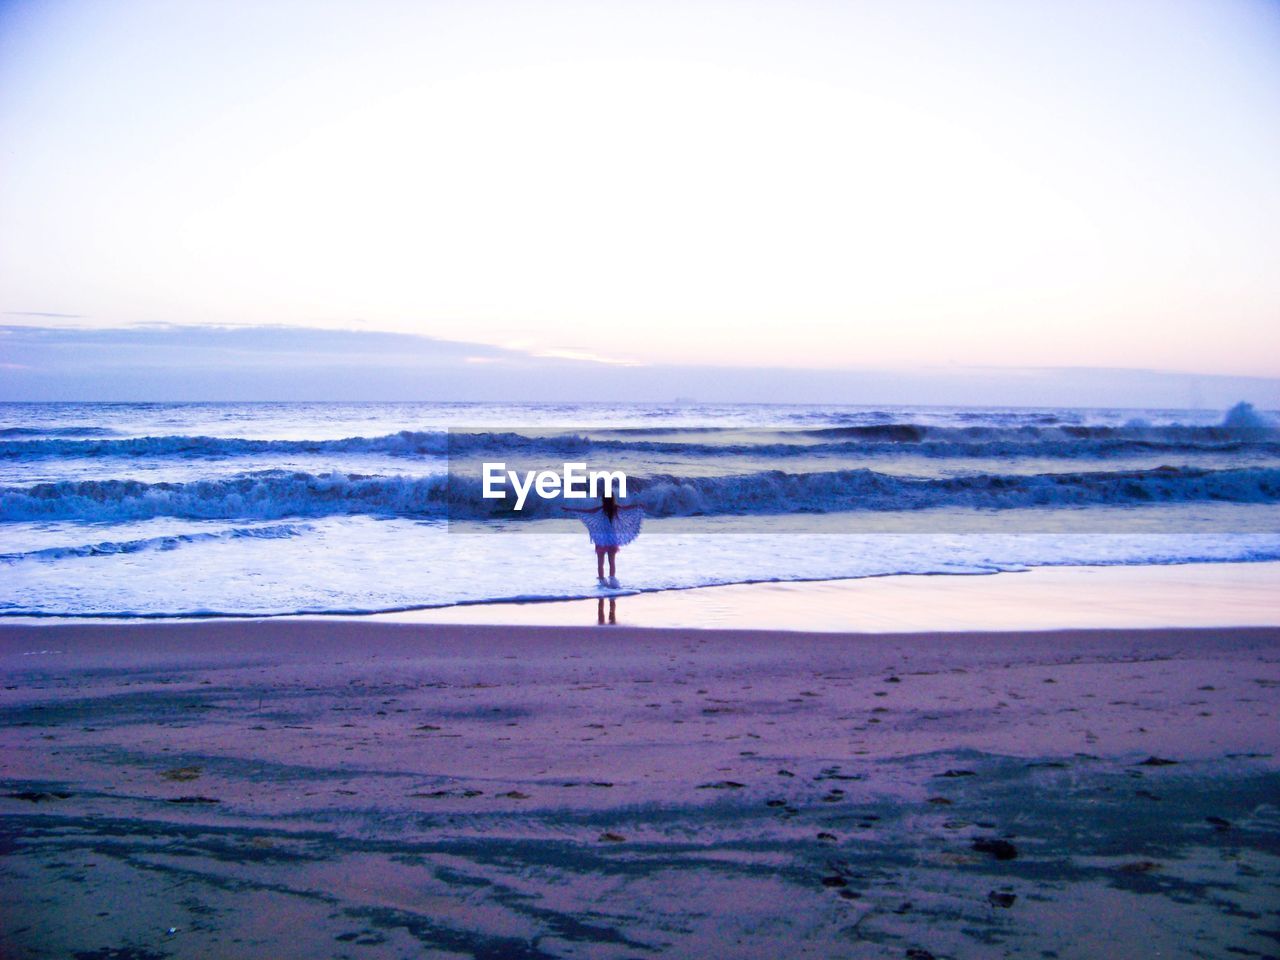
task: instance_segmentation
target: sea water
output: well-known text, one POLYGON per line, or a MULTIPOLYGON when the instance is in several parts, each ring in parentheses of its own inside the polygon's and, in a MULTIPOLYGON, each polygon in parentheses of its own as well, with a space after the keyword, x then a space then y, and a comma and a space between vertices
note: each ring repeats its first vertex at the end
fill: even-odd
POLYGON ((1280 559, 1280 436, 1275 415, 1242 405, 1230 411, 940 408, 778 405, 327 403, 147 404, 0 404, 0 616, 229 616, 371 612, 468 603, 583 597, 595 594, 595 559, 583 528, 555 499, 535 498, 519 518, 495 508, 459 466, 522 458, 550 468, 572 461, 628 472, 630 498, 646 511, 643 535, 621 553, 618 571, 626 589, 651 591, 745 582, 854 578, 902 573, 966 575, 1066 564, 1156 564, 1280 559))

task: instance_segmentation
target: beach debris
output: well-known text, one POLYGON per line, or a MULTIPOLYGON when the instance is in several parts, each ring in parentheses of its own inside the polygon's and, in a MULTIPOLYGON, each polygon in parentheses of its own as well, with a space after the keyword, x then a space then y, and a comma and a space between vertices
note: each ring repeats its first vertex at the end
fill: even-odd
POLYGON ((166 931, 166 935, 171 936, 175 935, 178 931, 178 928, 174 927, 169 927, 166 931))
POLYGON ((926 802, 937 805, 952 805, 953 801, 948 798, 940 796, 934 796, 927 798, 926 802))
POLYGON ((1007 909, 1012 907, 1017 898, 1014 893, 993 890, 988 893, 988 902, 993 906, 1007 909))
POLYGON ((458 790, 441 789, 430 792, 416 792, 409 795, 410 797, 425 798, 449 798, 453 797, 462 798, 470 798, 483 795, 483 791, 476 789, 468 789, 458 790))
POLYGON ((529 799, 530 795, 524 793, 518 790, 513 790, 497 795, 499 797, 520 800, 529 799))
POLYGON ((906 952, 906 956, 907 960, 936 960, 935 956, 927 950, 920 948, 909 948, 906 952))
POLYGON ((176 767, 161 772, 159 775, 162 779, 173 781, 188 781, 198 779, 201 775, 202 769, 198 766, 193 765, 191 766, 176 767))
POLYGON ((973 840, 971 845, 973 850, 991 855, 997 860, 1003 861, 1015 859, 1017 855, 1016 847, 1006 839, 978 838, 973 840))
POLYGON ((1155 801, 1160 801, 1162 798, 1158 795, 1150 791, 1143 789, 1139 789, 1135 791, 1135 796, 1145 799, 1155 801))
POLYGON ((941 773, 935 775, 935 777, 946 778, 958 778, 963 777, 976 776, 975 771, 964 769, 949 769, 941 773))
POLYGON ((1117 868, 1120 872, 1134 874, 1141 874, 1160 869, 1160 864, 1153 861, 1145 860, 1140 860, 1122 864, 1117 868))
POLYGON ((1231 823, 1225 819, 1217 816, 1209 816, 1205 818, 1206 822, 1212 825, 1217 831, 1224 831, 1231 828, 1231 823))
POLYGON ((438 731, 442 729, 440 726, 431 724, 423 724, 413 728, 417 730, 432 731, 438 731))
POLYGON ((792 778, 796 776, 796 774, 788 770, 784 769, 779 769, 776 775, 785 777, 792 778))
POLYGON ((612 788, 614 783, 606 781, 591 781, 588 785, 593 787, 602 788, 612 788))
POLYGON ((767 807, 782 807, 786 806, 786 801, 781 799, 771 799, 765 802, 767 807))
POLYGON ((167 802, 175 804, 200 805, 206 805, 219 804, 222 802, 218 799, 197 795, 189 795, 173 798, 169 798, 167 802))
POLYGON ((626 838, 622 835, 611 831, 607 831, 600 834, 599 841, 604 842, 618 843, 625 842, 626 838))
POLYGON ((900 678, 895 675, 891 675, 884 680, 885 683, 899 683, 901 682, 900 678))
POLYGON ((20 791, 6 794, 7 797, 14 799, 22 800, 34 803, 38 803, 71 798, 72 794, 68 792, 56 791, 49 792, 43 791, 20 791))
POLYGON ((814 781, 831 780, 853 781, 865 779, 862 774, 856 774, 842 773, 839 766, 832 766, 823 769, 820 773, 813 778, 814 781))
POLYGON ((836 788, 831 788, 826 795, 821 798, 822 802, 832 803, 841 801, 845 795, 843 790, 836 788))
POLYGON ((839 874, 830 874, 821 878, 821 882, 824 887, 833 888, 843 888, 847 886, 847 879, 843 876, 839 874))
POLYGON ((745 784, 739 782, 728 780, 717 781, 701 784, 695 789, 739 789, 744 788, 745 784))
POLYGON ((819 832, 817 835, 817 839, 822 841, 833 842, 837 840, 836 836, 827 832, 819 832))
POLYGON ((1152 755, 1139 763, 1138 766, 1146 766, 1153 767, 1175 765, 1180 761, 1173 760, 1152 755))

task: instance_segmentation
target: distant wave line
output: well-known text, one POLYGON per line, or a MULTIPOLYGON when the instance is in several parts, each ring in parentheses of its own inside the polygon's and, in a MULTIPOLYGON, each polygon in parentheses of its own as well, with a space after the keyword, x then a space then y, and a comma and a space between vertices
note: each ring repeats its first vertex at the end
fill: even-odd
MULTIPOLYGON (((509 459, 519 454, 580 457, 592 454, 661 454, 666 456, 788 458, 815 456, 876 456, 908 453, 933 458, 995 458, 1042 457, 1067 459, 1112 458, 1143 453, 1223 454, 1247 452, 1280 457, 1280 433, 1271 428, 1185 425, 1106 427, 1091 426, 941 427, 907 423, 804 430, 755 431, 744 441, 744 431, 733 428, 697 429, 698 440, 660 440, 651 437, 686 432, 660 428, 628 428, 548 434, 526 432, 404 431, 381 436, 332 439, 265 439, 176 435, 112 439, 53 437, 0 440, 0 458, 19 461, 65 458, 143 457, 188 459, 270 455, 308 455, 373 454, 407 458, 494 454, 509 459)), ((4 436, 17 437, 24 428, 8 428, 4 436)))

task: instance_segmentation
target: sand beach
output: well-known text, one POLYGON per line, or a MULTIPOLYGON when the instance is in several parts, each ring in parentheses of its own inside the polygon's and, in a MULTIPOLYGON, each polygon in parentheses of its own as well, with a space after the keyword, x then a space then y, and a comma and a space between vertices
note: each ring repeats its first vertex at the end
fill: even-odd
POLYGON ((310 957, 934 957, 1269 956, 1277 952, 1280 861, 1280 626, 844 632, 285 619, 246 621, 10 624, 0 628, 4 762, 0 951, 11 958, 310 957))

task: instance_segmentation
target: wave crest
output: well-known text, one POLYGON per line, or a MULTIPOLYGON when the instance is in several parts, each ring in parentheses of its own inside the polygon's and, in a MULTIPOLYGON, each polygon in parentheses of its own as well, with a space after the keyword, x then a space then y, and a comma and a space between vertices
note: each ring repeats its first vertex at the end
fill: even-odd
MULTIPOLYGON (((1237 503, 1280 503, 1280 468, 1244 468, 1217 470, 1184 467, 1164 467, 1140 471, 1055 473, 1030 475, 996 474, 930 479, 896 476, 863 469, 805 473, 770 471, 721 477, 632 476, 628 488, 650 516, 663 517, 915 510, 942 507, 1000 510, 1024 508, 1215 501, 1237 503)), ((133 480, 66 481, 23 488, 0 488, 0 520, 133 520, 166 516, 193 519, 278 519, 291 516, 365 515, 476 520, 502 517, 524 519, 560 517, 560 498, 539 498, 532 491, 523 511, 514 515, 505 502, 483 499, 479 478, 439 475, 423 477, 265 471, 228 478, 181 483, 147 483, 133 480)))
POLYGON ((280 524, 278 525, 235 528, 226 530, 172 535, 123 541, 104 541, 96 543, 64 547, 53 547, 0 555, 0 562, 11 564, 26 561, 52 561, 70 558, 111 556, 154 550, 166 551, 192 544, 242 539, 283 539, 301 536, 313 529, 305 524, 280 524))

